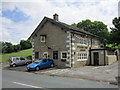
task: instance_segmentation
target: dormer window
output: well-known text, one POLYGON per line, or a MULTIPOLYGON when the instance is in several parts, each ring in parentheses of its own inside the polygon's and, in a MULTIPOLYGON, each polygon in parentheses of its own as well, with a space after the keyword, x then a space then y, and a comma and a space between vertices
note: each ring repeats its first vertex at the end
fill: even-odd
POLYGON ((46 35, 40 35, 40 41, 42 42, 46 42, 46 35))

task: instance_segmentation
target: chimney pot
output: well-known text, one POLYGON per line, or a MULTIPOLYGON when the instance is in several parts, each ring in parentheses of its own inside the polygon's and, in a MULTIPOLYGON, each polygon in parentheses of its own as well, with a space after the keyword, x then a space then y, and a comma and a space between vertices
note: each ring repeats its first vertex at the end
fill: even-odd
POLYGON ((53 19, 57 21, 58 21, 58 19, 59 15, 55 13, 53 16, 53 19))

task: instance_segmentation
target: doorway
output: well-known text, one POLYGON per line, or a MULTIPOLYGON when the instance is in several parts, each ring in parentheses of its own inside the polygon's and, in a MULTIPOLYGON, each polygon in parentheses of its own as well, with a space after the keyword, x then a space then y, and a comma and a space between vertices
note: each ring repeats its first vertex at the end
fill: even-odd
POLYGON ((48 52, 43 52, 43 58, 48 58, 48 52))
POLYGON ((94 52, 93 55, 94 64, 95 66, 99 65, 99 53, 98 52, 94 52))

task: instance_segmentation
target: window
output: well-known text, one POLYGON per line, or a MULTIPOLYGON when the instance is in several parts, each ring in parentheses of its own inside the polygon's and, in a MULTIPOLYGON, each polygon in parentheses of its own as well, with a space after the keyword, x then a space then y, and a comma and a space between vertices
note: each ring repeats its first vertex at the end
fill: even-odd
POLYGON ((78 61, 83 61, 87 60, 87 52, 78 52, 77 57, 78 61))
POLYGON ((58 59, 58 51, 53 51, 53 59, 58 59))
POLYGON ((38 59, 39 57, 39 52, 35 52, 35 59, 38 59))
POLYGON ((81 45, 82 44, 87 45, 88 43, 86 38, 82 38, 78 39, 81 41, 79 41, 81 45))
POLYGON ((91 40, 89 38, 89 46, 91 46, 91 40))
POLYGON ((67 59, 67 51, 62 51, 61 54, 61 59, 67 59))
POLYGON ((13 61, 16 61, 17 59, 17 61, 21 59, 18 57, 15 58, 13 58, 13 61))
POLYGON ((97 46, 98 46, 98 41, 94 41, 94 45, 97 46))
POLYGON ((80 44, 83 44, 83 39, 81 37, 80 42, 80 44))
POLYGON ((46 40, 46 35, 40 35, 40 40, 41 42, 45 42, 46 40))
POLYGON ((25 58, 21 57, 20 60, 25 60, 25 58))
POLYGON ((84 44, 87 45, 87 41, 88 40, 84 39, 84 44))

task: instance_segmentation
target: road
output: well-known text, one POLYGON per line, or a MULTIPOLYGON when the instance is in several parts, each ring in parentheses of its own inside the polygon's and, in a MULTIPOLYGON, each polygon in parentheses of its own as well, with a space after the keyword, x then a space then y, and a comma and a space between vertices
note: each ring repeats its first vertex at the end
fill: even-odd
POLYGON ((9 71, 11 70, 2 70, 2 88, 40 88, 44 89, 49 88, 117 88, 119 87, 115 85, 111 85, 106 83, 93 81, 78 79, 73 78, 59 77, 54 76, 40 75, 27 72, 9 71))

